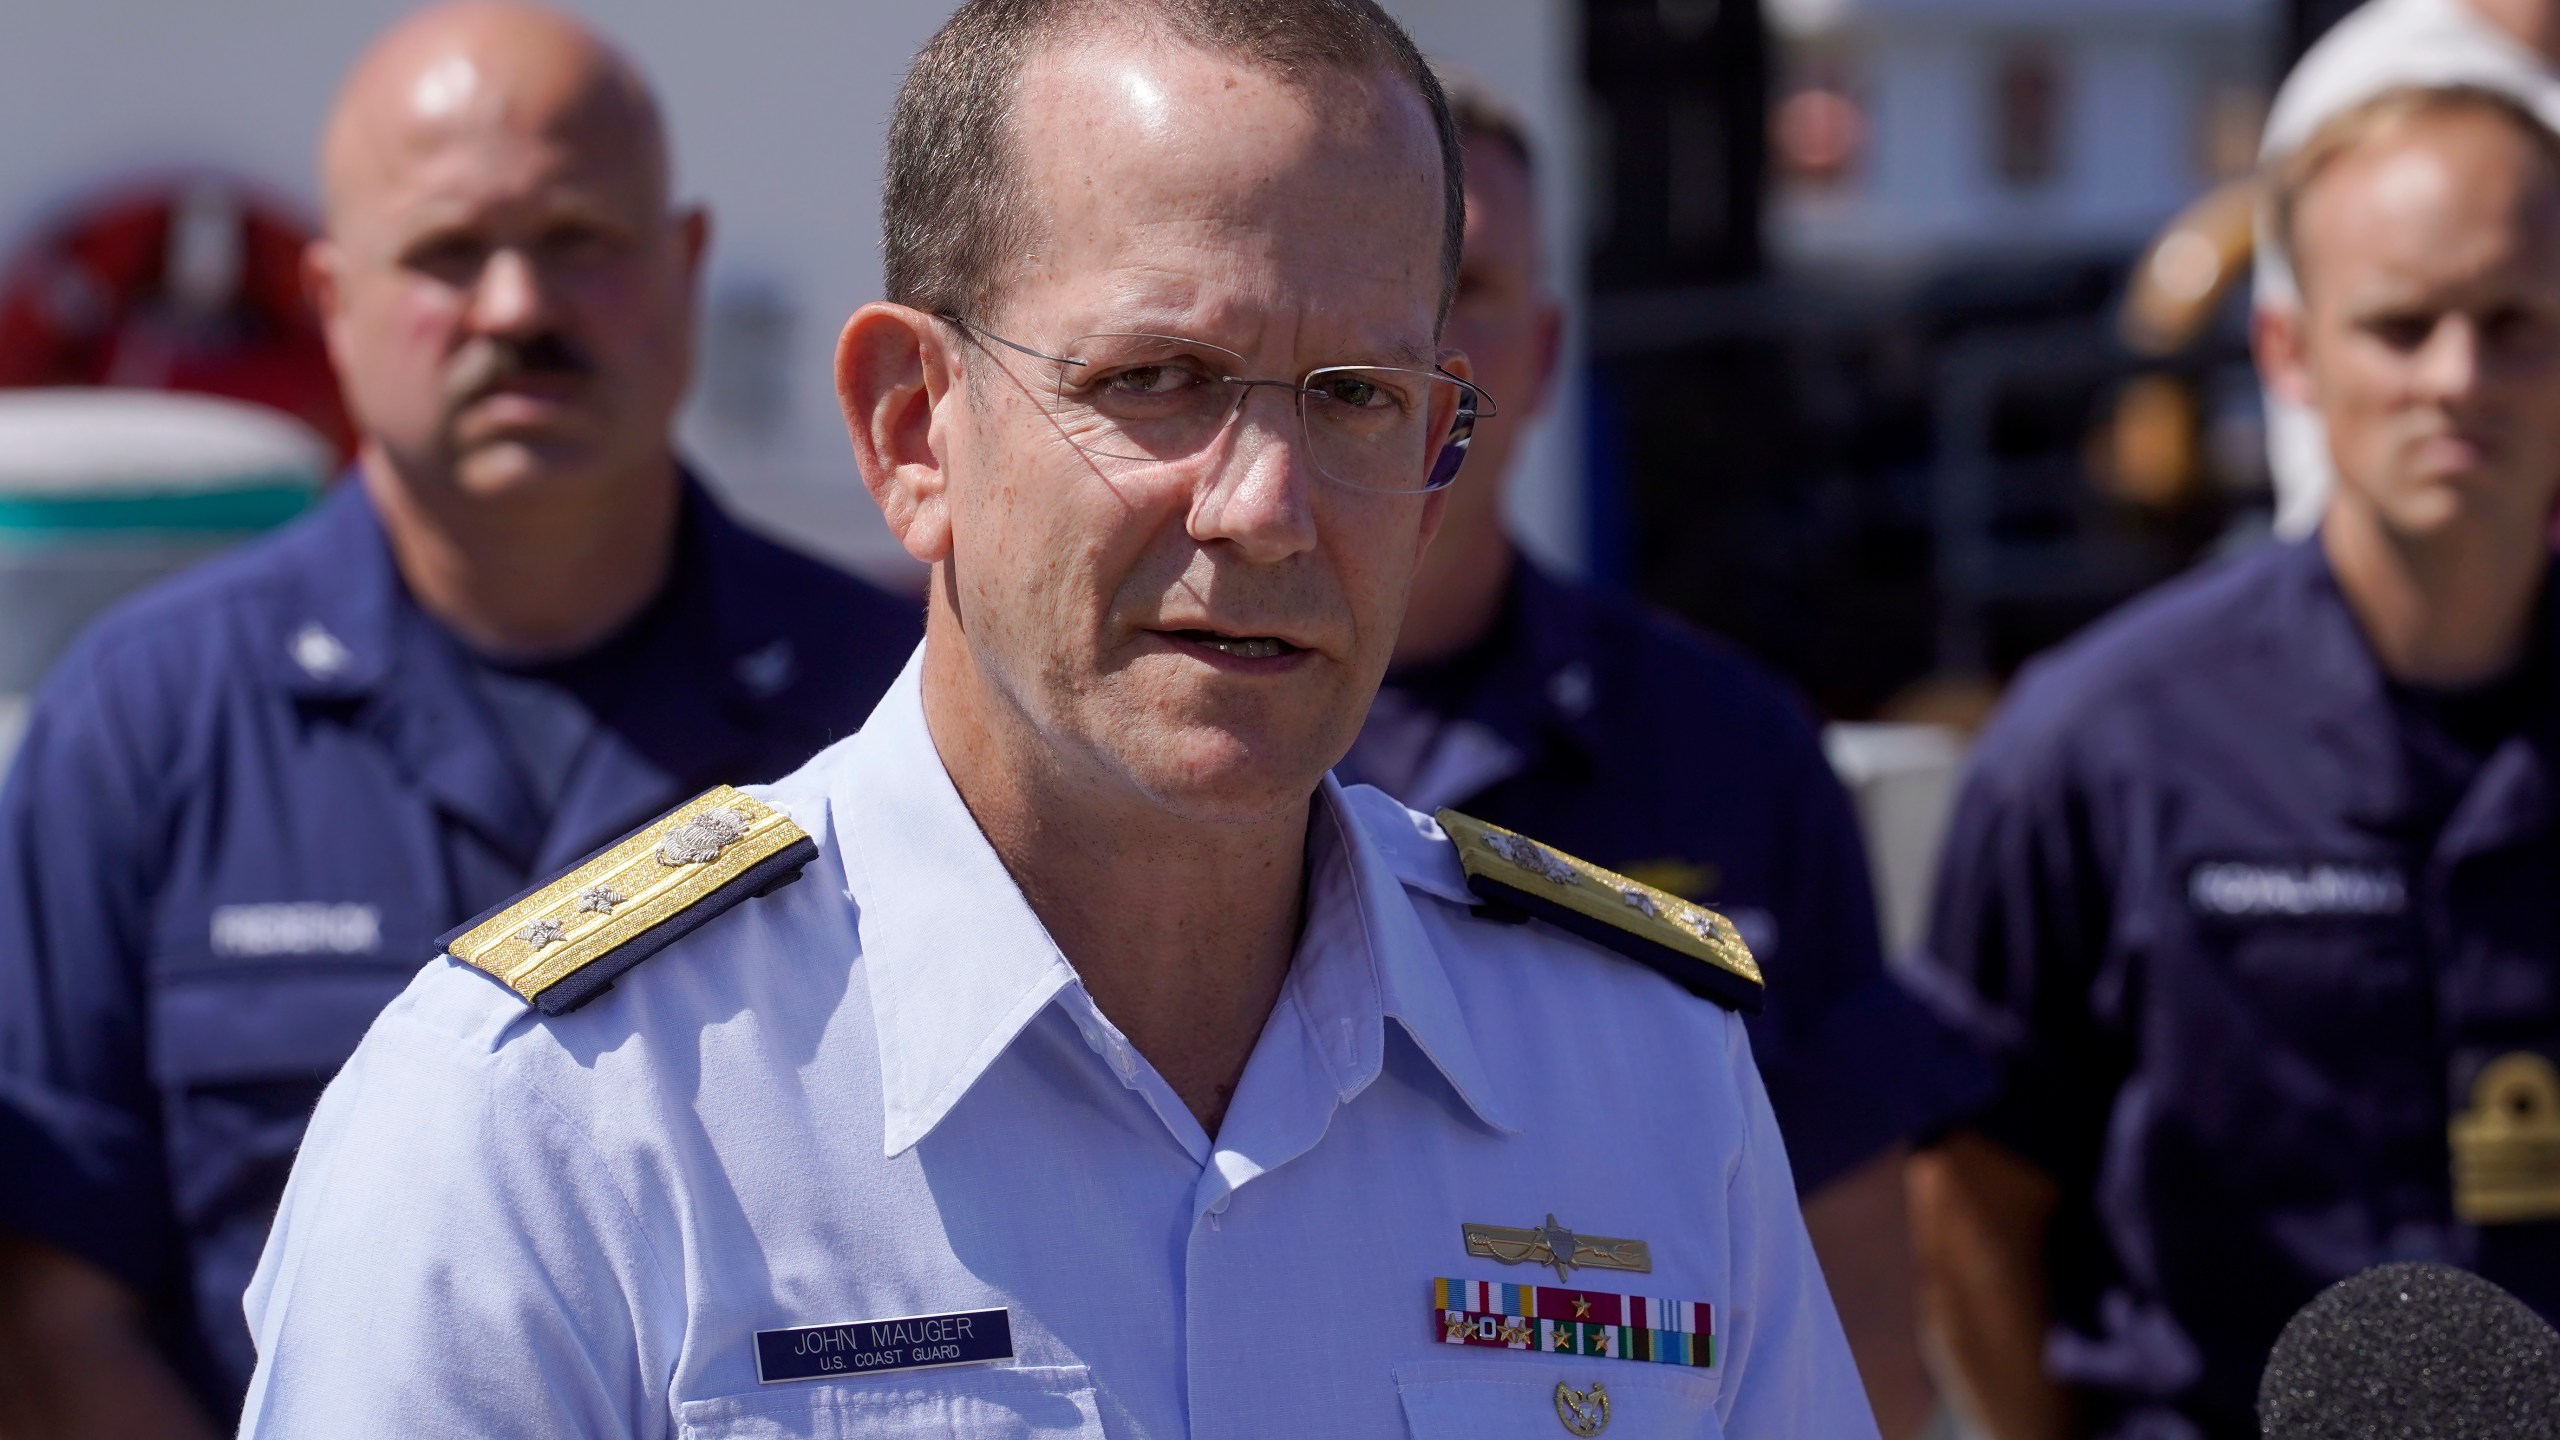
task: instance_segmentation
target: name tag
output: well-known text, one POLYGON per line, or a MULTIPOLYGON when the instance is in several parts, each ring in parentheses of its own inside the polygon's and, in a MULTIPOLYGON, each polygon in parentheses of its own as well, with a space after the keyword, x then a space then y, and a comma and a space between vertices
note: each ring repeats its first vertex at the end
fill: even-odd
POLYGON ((2199 865, 2190 873, 2188 891, 2191 904, 2199 914, 2220 918, 2390 917, 2405 913, 2408 903, 2407 882, 2397 869, 2386 866, 2332 862, 2274 865, 2239 862, 2212 862, 2199 865))
POLYGON ((215 955, 229 957, 256 957, 293 954, 371 954, 381 947, 380 914, 374 906, 362 904, 284 903, 218 906, 212 911, 210 942, 215 955))
POLYGON ((995 1309, 761 1331, 754 1334, 759 1383, 771 1384, 905 1370, 1006 1361, 1013 1359, 1008 1309, 995 1309))

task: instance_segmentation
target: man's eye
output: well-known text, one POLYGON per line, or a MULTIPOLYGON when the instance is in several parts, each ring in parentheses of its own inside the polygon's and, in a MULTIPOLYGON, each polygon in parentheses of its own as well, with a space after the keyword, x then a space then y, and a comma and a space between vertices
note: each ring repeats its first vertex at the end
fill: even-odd
POLYGON ((478 272, 485 260, 485 248, 469 238, 456 236, 434 239, 409 249, 402 257, 405 267, 449 283, 468 283, 478 272))
POLYGON ((1325 400, 1335 405, 1354 410, 1380 410, 1400 406, 1401 396, 1372 378, 1353 375, 1337 375, 1324 378, 1316 388, 1325 400))
POLYGON ((2435 328, 2431 319, 2420 317, 2395 317, 2385 316, 2370 322, 2367 329, 2379 341, 2392 350, 2406 352, 2422 348, 2435 328))
POLYGON ((599 229, 587 226, 561 226, 543 237, 543 248, 550 257, 572 261, 584 261, 602 257, 614 248, 611 238, 599 229))
POLYGON ((1104 394, 1119 398, 1164 398, 1178 394, 1200 383, 1201 377, 1197 371, 1178 363, 1160 363, 1131 367, 1112 372, 1095 383, 1094 388, 1104 394))
POLYGON ((2523 349, 2539 345, 2549 337, 2550 329, 2545 317, 2536 311, 2518 307, 2494 310, 2480 321, 2481 336, 2488 344, 2501 349, 2523 349))

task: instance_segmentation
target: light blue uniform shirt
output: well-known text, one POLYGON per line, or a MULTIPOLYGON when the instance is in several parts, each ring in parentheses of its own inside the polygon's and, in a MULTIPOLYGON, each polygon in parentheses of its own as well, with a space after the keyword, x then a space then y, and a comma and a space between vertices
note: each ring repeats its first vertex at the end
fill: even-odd
POLYGON ((760 794, 815 836, 821 852, 797 884, 740 906, 655 955, 585 1009, 550 1020, 474 969, 440 958, 381 1017, 320 1104, 246 1304, 260 1356, 244 1436, 1561 1436, 1557 1388, 1606 1387, 1610 1436, 1873 1437, 1874 1426, 1799 1217, 1785 1159, 1738 1019, 1616 954, 1544 926, 1477 918, 1452 847, 1433 824, 1373 790, 1325 784, 1312 823, 1306 922, 1291 972, 1214 1139, 1095 1005, 961 802, 926 733, 915 661, 862 731, 760 794), (1707 1368, 1446 1344, 1435 1277, 1572 1287, 1713 1305, 1717 1363, 1707 1368), (1010 1362, 759 1384, 756 1331, 1003 1308, 1011 1326, 1010 1362), (1549 1214, 1580 1233, 1648 1241, 1652 1273, 1508 1266, 1466 1254, 1461 1224, 1538 1227, 1549 1214))

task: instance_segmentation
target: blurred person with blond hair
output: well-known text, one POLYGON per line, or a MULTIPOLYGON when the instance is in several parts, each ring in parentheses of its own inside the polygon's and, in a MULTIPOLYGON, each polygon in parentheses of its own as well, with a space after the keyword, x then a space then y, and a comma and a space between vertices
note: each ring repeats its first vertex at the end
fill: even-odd
POLYGON ((1547 285, 1534 147, 1518 112, 1479 76, 1444 69, 1466 154, 1466 244, 1446 342, 1465 352, 1504 411, 1480 423, 1470 453, 1470 484, 1458 488, 1422 566, 1382 694, 1340 771, 1346 780, 1375 784, 1425 812, 1451 804, 1719 909, 1739 926, 1769 976, 1767 1008, 1747 1021, 1826 1275, 1886 1435, 1916 1432, 1932 1396, 1914 1339, 1915 1290, 1901 1195, 1905 1142, 1977 1094, 1970 1059, 1884 975, 1868 867, 1849 798, 1827 764, 1804 702, 1750 656, 1620 592, 1555 574, 1521 553, 1507 532, 1502 509, 1522 436, 1559 383, 1565 313, 1547 285))
MULTIPOLYGON (((2509 93, 2552 125, 2560 126, 2560 0, 2371 0, 2341 20, 2307 50, 2288 73, 2274 98, 2261 143, 2261 162, 2272 166, 2297 149, 2329 118, 2386 90, 2411 85, 2476 85, 2509 93)), ((2298 402, 2272 389, 2265 391, 2270 471, 2277 499, 2276 528, 2281 535, 2306 535, 2316 526, 2335 481, 2321 419, 2298 402)), ((2256 256, 2254 307, 2261 310, 2290 310, 2300 299, 2282 244, 2268 230, 2262 213, 2256 256)))
POLYGON ((578 22, 522 4, 464 2, 418 13, 380 39, 346 78, 321 150, 326 235, 309 252, 308 273, 363 443, 352 476, 306 520, 136 599, 97 623, 44 684, 0 809, 0 1434, 177 1436, 230 1427, 254 1360, 240 1299, 320 1089, 447 928, 712 781, 773 778, 857 724, 919 634, 917 611, 740 527, 671 453, 670 428, 691 367, 694 294, 708 218, 671 201, 667 144, 654 98, 630 63, 578 22))
POLYGON ((2509 94, 2475 87, 2393 89, 2334 115, 2270 172, 2270 215, 2301 280, 2301 306, 2259 315, 2260 373, 2320 417, 2341 481, 2314 536, 2264 545, 2140 600, 2027 672, 1979 745, 1947 846, 1929 941, 1913 972, 2001 1068, 2000 1095, 1915 1161, 1915 1211, 1929 1315, 1966 1399, 1994 1438, 2255 1436, 2259 1373, 2285 1320, 2326 1285, 2385 1260, 2431 1260, 2477 1269, 2550 1317, 2560 1314, 2560 1174, 2543 1159, 2560 1139, 2560 808, 2560 620, 2546 535, 2560 491, 2560 137, 2509 94))

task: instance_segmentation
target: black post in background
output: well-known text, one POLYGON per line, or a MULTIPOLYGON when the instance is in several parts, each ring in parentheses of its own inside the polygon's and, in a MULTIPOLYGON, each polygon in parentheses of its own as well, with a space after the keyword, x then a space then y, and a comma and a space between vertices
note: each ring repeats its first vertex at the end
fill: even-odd
POLYGON ((2281 77, 2317 39, 2339 20, 2359 6, 2363 0, 2286 0, 2284 42, 2275 58, 2278 62, 2277 79, 2281 77))
POLYGON ((1761 212, 1766 165, 1767 45, 1759 0, 1585 0, 1585 77, 1590 101, 1594 180, 1589 274, 1594 293, 1732 281, 1756 274, 1762 261, 1761 212))

